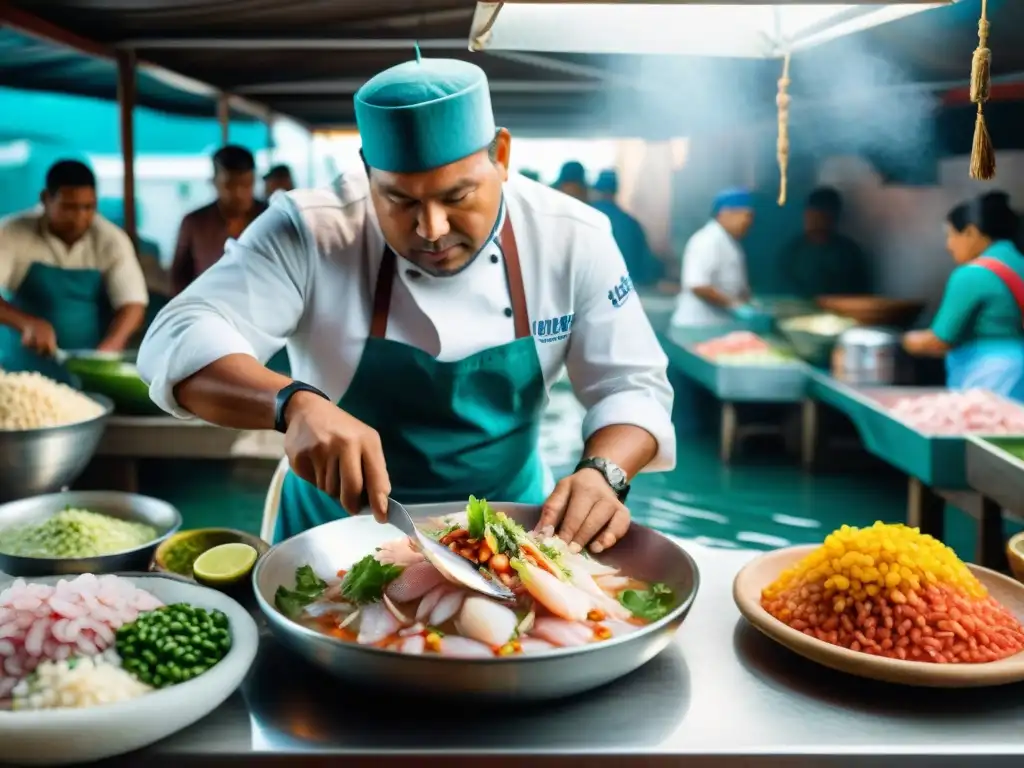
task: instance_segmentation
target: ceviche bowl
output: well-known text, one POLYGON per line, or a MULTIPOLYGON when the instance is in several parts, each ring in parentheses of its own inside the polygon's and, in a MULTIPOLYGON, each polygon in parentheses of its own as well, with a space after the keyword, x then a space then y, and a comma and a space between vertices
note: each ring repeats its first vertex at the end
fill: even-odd
MULTIPOLYGON (((566 697, 604 685, 636 670, 668 647, 694 602, 700 581, 695 563, 677 543, 654 530, 635 524, 618 545, 593 559, 599 563, 617 569, 623 576, 657 586, 670 600, 656 618, 625 633, 570 647, 541 646, 540 652, 470 657, 425 652, 407 653, 377 644, 363 644, 304 625, 281 607, 280 593, 298 589, 297 572, 307 567, 324 580, 338 573, 354 573, 353 565, 376 553, 381 546, 404 536, 395 526, 377 524, 369 514, 341 519, 310 530, 276 545, 259 561, 253 573, 254 591, 272 632, 285 646, 336 676, 369 685, 425 693, 493 699, 541 700, 566 697)), ((538 506, 496 502, 489 508, 531 531, 541 514, 538 506)), ((465 502, 408 506, 411 516, 424 522, 466 512, 465 502)))

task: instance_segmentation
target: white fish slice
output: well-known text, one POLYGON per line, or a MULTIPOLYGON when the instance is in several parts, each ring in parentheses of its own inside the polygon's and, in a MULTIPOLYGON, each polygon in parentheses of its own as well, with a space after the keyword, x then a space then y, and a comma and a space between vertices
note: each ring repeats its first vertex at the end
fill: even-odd
POLYGON ((383 603, 372 603, 362 608, 360 626, 357 638, 357 643, 369 645, 377 643, 399 630, 401 625, 383 603))
POLYGON ((493 658, 494 654, 490 647, 474 640, 468 638, 452 635, 447 635, 441 639, 439 650, 440 655, 452 657, 473 658, 493 658))
POLYGON ((399 576, 387 585, 385 592, 394 602, 404 604, 418 599, 437 586, 445 582, 445 578, 431 563, 424 560, 405 568, 399 576))
POLYGON ((431 613, 427 623, 436 627, 446 622, 457 614, 465 598, 465 593, 459 590, 453 590, 445 594, 438 602, 431 613))
POLYGON ((508 642, 516 631, 518 619, 515 613, 506 606, 482 597, 466 596, 456 622, 460 634, 471 639, 477 640, 489 646, 499 646, 508 642))
POLYGON ((594 637, 592 628, 585 624, 549 617, 541 617, 536 620, 531 635, 561 647, 573 647, 587 644, 593 641, 594 637))
POLYGON ((452 589, 446 582, 436 587, 426 594, 420 602, 415 615, 416 620, 422 622, 427 621, 438 602, 443 596, 452 589))

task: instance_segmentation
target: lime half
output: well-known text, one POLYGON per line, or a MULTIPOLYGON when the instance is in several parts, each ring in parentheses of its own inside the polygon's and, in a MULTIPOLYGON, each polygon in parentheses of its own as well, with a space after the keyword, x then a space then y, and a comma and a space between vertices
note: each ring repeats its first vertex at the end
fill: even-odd
POLYGON ((256 549, 247 544, 236 542, 219 545, 208 550, 195 559, 193 566, 193 574, 196 580, 202 583, 221 586, 238 582, 245 578, 251 571, 258 557, 256 549))

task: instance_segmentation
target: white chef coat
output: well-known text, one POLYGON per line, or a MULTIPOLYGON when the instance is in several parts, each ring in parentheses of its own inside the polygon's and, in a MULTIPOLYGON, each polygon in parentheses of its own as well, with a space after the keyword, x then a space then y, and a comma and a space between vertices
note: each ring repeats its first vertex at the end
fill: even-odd
POLYGON ((675 311, 671 321, 673 325, 688 326, 712 325, 727 322, 731 316, 723 309, 712 305, 694 294, 693 288, 712 287, 729 297, 738 300, 749 291, 744 254, 741 246, 722 226, 717 220, 712 219, 692 236, 685 247, 682 260, 682 290, 678 297, 675 311))
MULTIPOLYGON (((287 346, 294 378, 317 386, 337 402, 350 384, 370 330, 373 289, 385 246, 364 172, 352 170, 330 189, 294 191, 274 196, 268 209, 234 241, 228 240, 225 256, 158 313, 141 347, 137 365, 156 404, 181 418, 190 416, 173 399, 174 385, 226 354, 245 353, 265 362, 283 346, 287 346)), ((648 430, 658 441, 659 453, 648 469, 666 470, 675 464, 675 435, 671 417, 673 394, 667 379, 667 359, 630 284, 624 260, 612 236, 609 219, 589 206, 516 174, 504 186, 505 209, 513 221, 533 335, 548 390, 566 367, 576 394, 587 410, 583 426, 584 439, 608 424, 632 424, 648 430)), ((433 277, 400 256, 386 337, 421 349, 446 362, 514 341, 515 333, 500 247, 491 241, 466 268, 454 276, 433 277)))

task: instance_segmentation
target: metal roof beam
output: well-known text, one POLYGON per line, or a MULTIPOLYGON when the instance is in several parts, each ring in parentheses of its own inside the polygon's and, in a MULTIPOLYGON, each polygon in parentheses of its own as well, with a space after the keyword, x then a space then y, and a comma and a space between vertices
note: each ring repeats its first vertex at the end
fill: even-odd
MULTIPOLYGON (((118 49, 93 41, 18 9, 11 7, 8 3, 0 1, 0 26, 7 26, 29 36, 71 49, 92 57, 116 62, 118 49)), ((238 112, 263 121, 272 120, 273 114, 269 108, 232 94, 226 94, 218 88, 144 61, 137 61, 137 70, 160 81, 174 89, 215 99, 223 94, 228 96, 232 109, 238 112)))
POLYGON ((143 50, 239 50, 248 51, 293 50, 297 51, 312 50, 357 51, 388 50, 407 50, 412 52, 417 43, 421 50, 468 50, 468 42, 463 38, 417 40, 413 38, 404 39, 391 38, 379 39, 363 38, 235 38, 209 37, 163 38, 155 37, 131 39, 118 42, 116 47, 143 50))
MULTIPOLYGON (((324 80, 265 83, 235 86, 233 90, 237 94, 265 96, 352 95, 365 83, 366 79, 330 79, 324 80)), ((488 86, 492 94, 504 94, 508 93, 527 94, 572 93, 592 92, 606 88, 606 84, 592 81, 541 81, 519 80, 491 80, 488 86)))

